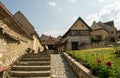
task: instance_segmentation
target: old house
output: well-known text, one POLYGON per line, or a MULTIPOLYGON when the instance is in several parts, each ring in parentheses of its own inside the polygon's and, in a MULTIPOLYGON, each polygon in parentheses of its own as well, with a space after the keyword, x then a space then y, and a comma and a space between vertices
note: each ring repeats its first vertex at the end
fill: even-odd
POLYGON ((42 43, 46 49, 47 50, 48 50, 52 53, 57 53, 58 43, 58 39, 50 36, 48 36, 44 34, 41 36, 41 39, 42 43))
POLYGON ((4 5, 0 2, 0 65, 3 66, 7 66, 11 64, 18 58, 22 55, 26 53, 26 49, 28 48, 32 48, 33 46, 32 47, 33 42, 33 38, 32 37, 22 26, 13 16, 4 5))
POLYGON ((19 20, 19 22, 23 27, 33 38, 33 48, 32 48, 35 52, 35 53, 39 52, 43 52, 44 48, 42 45, 40 38, 35 30, 35 28, 33 26, 27 19, 20 11, 19 11, 15 13, 14 16, 15 17, 18 22, 19 20))
POLYGON ((49 36, 44 34, 42 34, 40 38, 41 38, 42 44, 44 44, 45 40, 48 39, 49 36))
POLYGON ((87 43, 91 43, 91 35, 90 37, 91 28, 82 20, 83 19, 79 17, 75 22, 66 33, 62 36, 61 40, 61 44, 62 44, 59 49, 60 50, 61 48, 61 51, 71 50, 75 50, 82 49, 80 48, 82 44, 87 43))
POLYGON ((120 30, 118 30, 117 33, 118 41, 120 41, 120 30))
POLYGON ((114 25, 114 21, 104 22, 106 23, 99 22, 97 23, 94 21, 91 27, 92 30, 91 35, 95 37, 100 38, 104 41, 105 41, 105 44, 109 44, 111 42, 116 42, 117 40, 117 30, 114 25))

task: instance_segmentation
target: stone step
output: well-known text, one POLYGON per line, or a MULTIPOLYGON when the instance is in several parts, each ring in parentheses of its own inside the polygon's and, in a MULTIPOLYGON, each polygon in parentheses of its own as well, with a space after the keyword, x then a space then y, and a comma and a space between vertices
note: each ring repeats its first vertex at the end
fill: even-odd
POLYGON ((46 71, 50 70, 50 66, 17 66, 19 65, 15 66, 16 65, 12 66, 13 67, 9 70, 16 71, 46 71))
POLYGON ((50 61, 34 61, 36 62, 32 61, 25 62, 23 61, 19 61, 15 63, 15 65, 19 65, 30 66, 32 65, 37 66, 37 65, 40 66, 46 65, 50 65, 50 61))
POLYGON ((36 54, 24 54, 27 55, 33 55, 31 56, 37 55, 35 56, 42 55, 40 56, 45 55, 49 55, 51 54, 42 53, 38 53, 36 54))
POLYGON ((42 59, 52 59, 49 57, 20 57, 22 58, 26 58, 37 59, 37 58, 42 59))
POLYGON ((40 77, 38 78, 45 77, 50 77, 50 71, 10 71, 9 74, 10 72, 10 76, 15 77, 19 78, 18 77, 24 78, 22 77, 29 77, 27 78, 34 77, 40 77))
POLYGON ((22 56, 19 60, 14 63, 14 66, 13 64, 10 70, 9 73, 10 78, 51 78, 50 75, 50 64, 51 58, 49 54, 43 53, 38 53, 36 54, 26 54, 22 56))
POLYGON ((51 56, 49 55, 25 55, 21 57, 24 58, 35 58, 46 57, 44 58, 49 57, 51 56))
POLYGON ((19 61, 50 61, 50 58, 33 58, 35 59, 31 58, 20 58, 19 61))
POLYGON ((49 77, 9 77, 12 78, 52 78, 48 76, 49 77))
POLYGON ((33 55, 31 56, 37 55, 35 56, 42 55, 40 56, 45 55, 49 55, 51 54, 43 53, 36 53, 34 54, 24 54, 27 55, 33 55))

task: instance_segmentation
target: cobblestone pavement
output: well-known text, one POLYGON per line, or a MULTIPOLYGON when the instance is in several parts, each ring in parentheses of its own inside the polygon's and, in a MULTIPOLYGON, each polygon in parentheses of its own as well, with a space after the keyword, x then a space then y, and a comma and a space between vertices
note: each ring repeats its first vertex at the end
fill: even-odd
POLYGON ((51 54, 51 77, 54 78, 78 78, 75 74, 72 69, 64 58, 61 54, 51 54))

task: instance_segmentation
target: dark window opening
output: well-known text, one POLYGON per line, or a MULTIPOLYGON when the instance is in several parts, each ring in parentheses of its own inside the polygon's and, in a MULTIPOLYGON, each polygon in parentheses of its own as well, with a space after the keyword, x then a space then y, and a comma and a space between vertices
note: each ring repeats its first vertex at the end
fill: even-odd
POLYGON ((78 42, 72 42, 72 50, 78 50, 78 42))
POLYGON ((115 42, 115 38, 110 38, 111 43, 112 42, 115 42))
POLYGON ((113 31, 110 32, 113 34, 113 31))
POLYGON ((48 45, 48 47, 50 50, 55 49, 55 45, 48 45))
POLYGON ((109 42, 116 42, 115 38, 114 37, 112 38, 106 38, 106 41, 109 42))

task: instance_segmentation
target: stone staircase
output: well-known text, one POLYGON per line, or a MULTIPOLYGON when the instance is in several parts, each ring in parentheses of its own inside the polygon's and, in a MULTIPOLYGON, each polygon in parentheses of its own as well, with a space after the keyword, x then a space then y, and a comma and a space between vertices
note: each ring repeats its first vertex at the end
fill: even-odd
POLYGON ((50 65, 51 61, 50 63, 51 59, 50 54, 44 53, 38 53, 36 54, 27 54, 21 57, 18 61, 13 64, 9 72, 9 77, 12 78, 50 78, 50 65))

